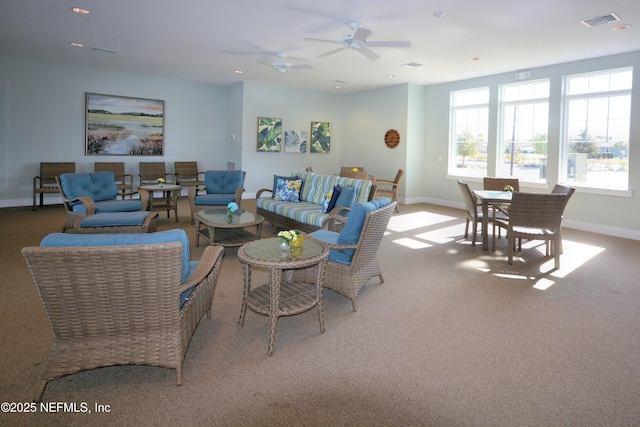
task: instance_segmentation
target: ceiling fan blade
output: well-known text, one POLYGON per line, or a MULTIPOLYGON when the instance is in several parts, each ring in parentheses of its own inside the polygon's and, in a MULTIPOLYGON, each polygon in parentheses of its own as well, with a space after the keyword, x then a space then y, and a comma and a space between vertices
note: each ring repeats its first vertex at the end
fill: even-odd
POLYGON ((359 28, 354 32, 353 39, 354 40, 362 42, 365 42, 367 37, 372 33, 372 31, 368 29, 364 28, 359 28))
POLYGON ((314 67, 310 64, 299 64, 297 65, 293 65, 289 67, 288 68, 292 70, 300 70, 312 68, 314 67))
POLYGON ((375 60, 380 58, 380 56, 371 50, 365 47, 361 48, 356 50, 363 54, 366 57, 371 60, 375 60))
POLYGON ((328 43, 337 44, 341 44, 344 42, 340 41, 330 40, 325 39, 311 38, 304 37, 303 40, 311 41, 328 43))
POLYGON ((324 53, 318 56, 322 57, 326 56, 331 55, 340 51, 344 49, 348 48, 348 46, 344 46, 337 49, 327 52, 324 53))
POLYGON ((370 47, 410 47, 411 43, 408 41, 368 41, 367 44, 370 47))

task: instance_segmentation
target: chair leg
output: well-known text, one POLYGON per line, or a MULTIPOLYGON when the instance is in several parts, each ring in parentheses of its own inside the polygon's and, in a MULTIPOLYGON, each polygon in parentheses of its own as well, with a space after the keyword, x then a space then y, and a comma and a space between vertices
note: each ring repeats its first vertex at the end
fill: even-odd
POLYGON ((515 238, 511 237, 508 232, 507 232, 508 250, 508 264, 512 265, 513 263, 513 255, 515 243, 515 238))
POLYGON ((475 247, 476 243, 477 233, 477 221, 475 221, 473 222, 472 233, 473 231, 472 240, 472 247, 475 247))

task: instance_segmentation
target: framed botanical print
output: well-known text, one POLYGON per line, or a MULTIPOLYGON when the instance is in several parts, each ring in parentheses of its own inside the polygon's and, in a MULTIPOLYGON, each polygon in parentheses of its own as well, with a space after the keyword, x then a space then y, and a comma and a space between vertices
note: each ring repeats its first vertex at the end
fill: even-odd
POLYGON ((278 118, 258 117, 257 147, 257 151, 262 152, 281 152, 282 136, 282 119, 278 118))
POLYGON ((310 149, 311 153, 329 153, 331 144, 331 123, 327 122, 311 122, 311 142, 310 149))

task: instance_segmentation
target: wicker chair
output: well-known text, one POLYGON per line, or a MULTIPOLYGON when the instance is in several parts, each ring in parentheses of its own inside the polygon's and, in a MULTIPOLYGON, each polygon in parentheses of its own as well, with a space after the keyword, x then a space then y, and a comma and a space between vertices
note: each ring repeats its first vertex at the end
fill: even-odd
MULTIPOLYGON (((466 240, 469 235, 469 224, 472 223, 472 246, 475 247, 478 229, 478 223, 482 224, 483 215, 482 210, 478 203, 477 199, 467 184, 459 180, 458 183, 460 189, 465 203, 466 217, 465 233, 464 236, 466 240)), ((494 222, 494 218, 497 216, 502 218, 506 218, 506 215, 498 210, 492 208, 489 213, 489 221, 494 222)), ((495 237, 494 239, 494 250, 495 248, 495 237)))
POLYGON ((513 189, 513 191, 520 191, 518 178, 502 178, 484 177, 483 182, 484 190, 499 191, 505 191, 504 189, 506 185, 510 185, 513 189))
MULTIPOLYGON (((353 205, 347 218, 337 213, 332 213, 323 224, 323 228, 310 234, 313 237, 324 242, 330 249, 329 259, 325 267, 324 282, 323 287, 334 291, 350 299, 352 303, 353 310, 357 311, 356 297, 364 285, 375 276, 379 277, 381 283, 385 282, 377 260, 377 253, 389 221, 395 209, 396 203, 386 199, 379 199, 372 202, 367 202, 353 205), (357 222, 362 221, 362 215, 364 217, 356 244, 341 244, 341 237, 358 226, 357 222), (331 230, 341 230, 340 232, 331 230)), ((313 280, 313 275, 306 277, 311 271, 296 271, 293 275, 304 280, 313 280)))
POLYGON ((176 182, 176 184, 186 187, 196 187, 196 193, 197 195, 198 188, 204 186, 204 180, 200 177, 204 177, 204 172, 199 172, 198 169, 197 162, 193 161, 187 162, 174 162, 174 167, 176 182))
MULTIPOLYGON (((146 365, 176 369, 176 385, 183 383, 183 360, 193 333, 205 313, 210 319, 210 311, 224 252, 221 247, 206 247, 196 269, 185 281, 181 281, 184 242, 172 241, 163 243, 114 246, 26 247, 22 251, 55 334, 55 341, 35 400, 40 401, 48 382, 75 373, 100 367, 119 365, 146 365), (188 297, 185 301, 182 293, 190 290, 188 297)), ((162 233, 134 235, 97 235, 106 238, 129 236, 133 238, 154 237, 162 233)), ((71 238, 96 238, 96 235, 61 235, 71 238)))
MULTIPOLYGON (((385 180, 381 180, 373 178, 372 181, 374 185, 377 185, 376 192, 374 198, 382 197, 389 197, 393 201, 398 202, 397 198, 399 189, 399 184, 405 173, 403 169, 399 169, 393 181, 385 180), (388 187, 386 188, 382 188, 379 186, 388 187)), ((396 204, 396 212, 398 212, 398 204, 396 204)))
POLYGON ((75 173, 76 169, 76 162, 42 162, 40 165, 40 172, 38 176, 34 176, 33 181, 33 211, 36 211, 36 195, 39 194, 39 202, 40 206, 43 206, 44 198, 44 193, 59 193, 60 191, 59 187, 56 181, 56 177, 65 173, 75 173))
MULTIPOLYGON (((516 239, 541 240, 545 241, 546 255, 553 255, 555 259, 555 269, 560 268, 561 241, 561 225, 562 217, 567 201, 567 194, 546 194, 514 192, 510 206, 508 219, 497 218, 496 221, 503 222, 507 229, 508 251, 508 263, 513 265, 513 255, 516 249, 516 239)), ((518 246, 518 250, 521 251, 521 242, 518 246)))
POLYGON ((139 166, 140 174, 139 172, 140 185, 151 184, 158 184, 158 178, 165 178, 167 183, 171 183, 175 182, 174 175, 170 173, 166 173, 166 167, 164 162, 139 162, 139 166))
POLYGON ((117 200, 117 188, 113 172, 96 172, 94 173, 74 173, 64 174, 56 178, 62 196, 63 204, 67 213, 67 218, 62 230, 63 232, 76 226, 76 221, 97 213, 110 212, 132 212, 148 210, 149 202, 148 192, 144 191, 140 192, 140 199, 117 200))
POLYGON ((134 194, 137 194, 133 187, 133 175, 125 173, 125 166, 124 162, 94 162, 94 172, 101 172, 110 171, 114 173, 118 194, 123 199, 128 196, 130 200, 134 194))
POLYGON ((241 207, 242 195, 245 191, 244 184, 246 176, 246 171, 236 170, 232 171, 220 170, 210 170, 205 172, 205 188, 206 194, 197 195, 197 187, 190 187, 188 190, 188 196, 191 215, 191 222, 194 223, 194 216, 198 211, 207 209, 226 208, 229 202, 234 202, 241 207))

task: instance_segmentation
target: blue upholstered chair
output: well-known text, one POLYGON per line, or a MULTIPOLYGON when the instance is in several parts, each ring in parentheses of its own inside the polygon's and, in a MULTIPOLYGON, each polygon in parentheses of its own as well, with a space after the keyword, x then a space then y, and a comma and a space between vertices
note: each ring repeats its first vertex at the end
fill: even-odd
MULTIPOLYGON (((382 197, 373 201, 354 204, 346 218, 337 213, 332 213, 323 224, 323 229, 312 232, 310 236, 324 242, 330 248, 329 257, 325 269, 323 286, 351 299, 353 310, 356 310, 356 297, 363 286, 372 278, 378 276, 381 284, 385 282, 377 260, 377 252, 391 216, 395 212, 396 203, 387 197, 382 197)), ((307 271, 294 272, 295 279, 306 280, 307 271)))
POLYGON ((131 212, 148 210, 148 195, 145 191, 140 193, 140 199, 117 200, 117 189, 114 172, 96 172, 94 173, 71 173, 63 174, 56 178, 61 192, 64 205, 67 212, 67 221, 63 227, 63 231, 73 227, 76 220, 98 213, 115 212, 131 212))
POLYGON ((219 208, 226 208, 230 202, 235 202, 239 207, 241 204, 242 194, 244 191, 244 181, 246 176, 246 172, 239 170, 230 171, 224 170, 209 170, 205 172, 204 179, 206 194, 197 195, 198 189, 195 187, 189 187, 188 193, 192 222, 196 212, 206 209, 219 208))

